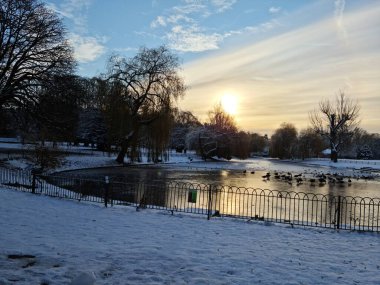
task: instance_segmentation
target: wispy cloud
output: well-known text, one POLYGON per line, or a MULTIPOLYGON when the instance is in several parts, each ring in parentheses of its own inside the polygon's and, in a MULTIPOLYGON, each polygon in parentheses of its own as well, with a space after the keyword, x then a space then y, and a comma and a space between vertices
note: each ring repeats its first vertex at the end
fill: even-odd
POLYGON ((185 16, 186 15, 177 14, 179 15, 170 15, 166 20, 168 23, 175 24, 179 22, 189 23, 190 24, 196 24, 196 22, 193 18, 185 16))
POLYGON ((123 53, 125 52, 129 52, 133 51, 134 52, 138 51, 138 48, 132 47, 126 47, 124 48, 114 48, 113 51, 118 53, 123 52, 123 53))
POLYGON ((372 5, 355 11, 345 11, 345 28, 348 34, 347 45, 341 46, 341 40, 336 34, 336 18, 332 18, 310 24, 264 40, 225 51, 220 50, 217 55, 189 63, 184 66, 184 77, 190 87, 182 104, 188 108, 192 108, 199 117, 204 116, 211 107, 226 90, 231 90, 238 95, 241 104, 238 116, 244 117, 243 128, 257 131, 262 130, 264 125, 273 130, 283 121, 295 123, 298 128, 305 128, 308 123, 308 112, 316 107, 322 98, 332 96, 340 89, 346 90, 348 95, 358 99, 362 107, 362 126, 370 131, 379 131, 380 119, 377 115, 380 104, 379 89, 380 91, 380 70, 380 38, 373 36, 380 34, 380 5, 372 5), (208 94, 206 101, 203 94, 208 94), (366 118, 379 118, 369 120, 366 118))
POLYGON ((88 10, 91 4, 92 0, 65 0, 58 6, 51 3, 47 5, 61 16, 66 18, 73 23, 73 32, 69 36, 69 41, 74 49, 74 55, 77 60, 82 63, 90 62, 95 60, 105 52, 106 50, 105 44, 107 40, 105 37, 89 35, 87 24, 88 17, 87 16, 88 10))
POLYGON ((216 33, 210 34, 203 33, 200 28, 194 25, 189 27, 185 27, 179 25, 172 27, 172 29, 166 36, 170 44, 169 45, 172 49, 183 52, 200 52, 208 50, 218 49, 219 44, 223 37, 222 35, 216 33))
MULTIPOLYGON (((233 30, 220 30, 216 27, 207 27, 201 25, 201 20, 212 15, 216 17, 227 10, 232 8, 237 1, 235 0, 183 0, 181 5, 174 6, 165 13, 156 17, 149 26, 156 31, 160 31, 165 30, 163 37, 172 49, 182 52, 200 52, 219 49, 225 39, 237 35, 265 32, 279 26, 279 22, 275 19, 252 26, 248 26, 233 30)), ((145 31, 144 35, 148 34, 145 31)))
POLYGON ((273 14, 279 13, 281 11, 281 7, 270 7, 269 10, 270 13, 273 14))
POLYGON ((236 3, 236 0, 211 0, 211 3, 216 7, 216 11, 219 13, 220 13, 232 8, 231 7, 236 3))
POLYGON ((187 15, 196 13, 205 16, 209 15, 208 6, 201 1, 189 1, 184 5, 173 6, 172 10, 174 14, 187 15))
POLYGON ((272 19, 272 20, 265 22, 259 24, 255 26, 248 26, 243 29, 243 32, 251 32, 255 33, 262 32, 266 32, 271 30, 282 25, 281 22, 276 19, 272 19))
POLYGON ((201 52, 209 50, 215 50, 220 48, 220 44, 222 43, 224 39, 238 35, 247 35, 252 34, 263 33, 273 29, 281 25, 279 21, 275 20, 272 20, 267 22, 262 23, 255 26, 248 26, 238 30, 233 30, 222 33, 207 33, 202 30, 198 25, 194 24, 187 26, 177 25, 172 27, 172 29, 165 36, 169 43, 169 46, 173 49, 182 52, 201 52))
POLYGON ((166 21, 164 17, 162 16, 158 16, 151 24, 150 26, 153 28, 155 28, 161 26, 166 26, 166 21))
POLYGON ((183 0, 184 5, 173 6, 165 16, 161 15, 156 18, 150 25, 151 29, 163 28, 167 29, 163 37, 172 49, 182 52, 199 52, 207 50, 217 49, 220 42, 223 38, 222 36, 216 33, 209 34, 205 30, 200 28, 195 18, 201 15, 206 18, 209 14, 207 7, 202 0, 183 0))
POLYGON ((335 6, 335 11, 334 11, 337 27, 340 34, 343 38, 345 40, 347 40, 347 32, 344 25, 343 18, 345 6, 345 0, 337 0, 334 2, 335 6))
POLYGON ((87 11, 91 3, 91 0, 65 0, 61 4, 57 6, 52 3, 48 3, 48 6, 55 11, 60 15, 69 19, 74 23, 74 27, 77 32, 87 32, 87 11))

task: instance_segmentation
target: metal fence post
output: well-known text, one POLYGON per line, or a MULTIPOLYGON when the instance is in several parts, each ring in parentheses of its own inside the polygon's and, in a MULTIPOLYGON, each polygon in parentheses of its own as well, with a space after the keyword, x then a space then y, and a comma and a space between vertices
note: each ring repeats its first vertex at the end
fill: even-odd
POLYGON ((107 176, 105 176, 105 185, 104 200, 104 204, 106 208, 108 203, 109 187, 109 177, 107 176))
POLYGON ((208 211, 207 218, 209 221, 212 215, 212 186, 210 183, 209 187, 208 196, 208 211))
POLYGON ((337 211, 336 216, 336 225, 337 229, 340 229, 340 225, 341 213, 341 197, 339 194, 338 199, 337 211))
POLYGON ((32 175, 32 193, 35 194, 36 186, 36 175, 34 172, 32 175))

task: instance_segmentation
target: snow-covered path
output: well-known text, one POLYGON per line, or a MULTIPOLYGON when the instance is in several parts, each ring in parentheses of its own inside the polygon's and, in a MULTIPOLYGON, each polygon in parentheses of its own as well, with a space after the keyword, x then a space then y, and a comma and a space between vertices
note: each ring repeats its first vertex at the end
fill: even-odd
POLYGON ((242 221, 216 218, 209 221, 200 216, 193 216, 146 210, 137 212, 134 208, 123 207, 115 208, 104 208, 99 205, 86 204, 0 189, 0 284, 77 284, 78 279, 88 279, 96 284, 380 284, 380 238, 379 234, 363 233, 337 232, 330 230, 293 228, 277 225, 267 225, 242 221), (36 257, 16 259, 8 258, 12 254, 32 255, 36 257))

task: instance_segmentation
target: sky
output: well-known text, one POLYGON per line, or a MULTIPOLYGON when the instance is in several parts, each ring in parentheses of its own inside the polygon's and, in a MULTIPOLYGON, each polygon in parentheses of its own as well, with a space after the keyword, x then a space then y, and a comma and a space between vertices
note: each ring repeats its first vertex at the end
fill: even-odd
POLYGON ((361 127, 370 132, 380 133, 380 42, 380 1, 370 0, 318 0, 314 1, 296 0, 289 1, 273 0, 145 0, 138 1, 118 0, 108 1, 98 0, 46 0, 47 5, 59 14, 68 32, 68 37, 74 48, 75 56, 79 63, 77 74, 90 77, 106 72, 107 59, 115 54, 129 58, 134 56, 142 45, 151 48, 166 44, 181 60, 180 72, 187 87, 186 95, 177 102, 181 109, 191 111, 203 121, 207 120, 207 114, 219 101, 229 106, 228 111, 234 114, 238 127, 246 131, 270 134, 284 122, 292 123, 300 130, 310 126, 309 113, 318 107, 319 102, 326 99, 334 100, 339 92, 343 92, 361 105, 361 127))

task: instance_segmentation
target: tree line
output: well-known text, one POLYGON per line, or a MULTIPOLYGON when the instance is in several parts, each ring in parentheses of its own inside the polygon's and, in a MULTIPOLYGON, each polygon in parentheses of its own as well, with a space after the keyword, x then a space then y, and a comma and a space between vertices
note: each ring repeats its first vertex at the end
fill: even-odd
POLYGON ((86 78, 75 75, 76 63, 63 26, 57 14, 37 0, 4 0, 0 5, 0 133, 8 135, 18 134, 24 140, 38 141, 43 145, 45 141, 92 144, 102 151, 117 151, 117 161, 122 164, 126 155, 131 161, 141 160, 141 149, 145 150, 150 161, 161 161, 167 159, 171 149, 181 152, 194 150, 205 159, 220 158, 230 159, 234 157, 246 158, 252 155, 267 155, 280 158, 303 158, 319 156, 324 149, 330 149, 332 160, 336 161, 339 156, 355 152, 358 158, 378 158, 379 137, 359 128, 359 105, 340 92, 336 101, 326 100, 320 102, 319 108, 310 113, 311 128, 298 132, 294 125, 287 123, 282 124, 271 137, 239 130, 233 117, 225 112, 220 104, 215 105, 209 113, 207 122, 202 123, 189 111, 178 110, 175 102, 185 95, 186 87, 183 78, 179 75, 180 59, 166 47, 149 48, 143 47, 131 58, 114 56, 109 59, 107 70, 95 78, 86 78))

